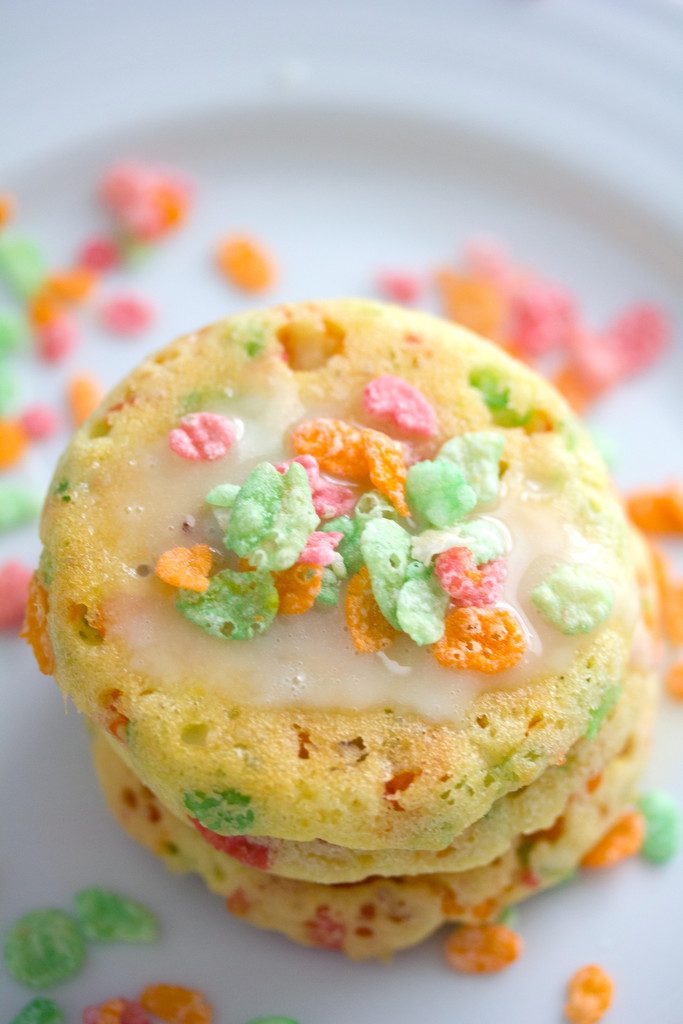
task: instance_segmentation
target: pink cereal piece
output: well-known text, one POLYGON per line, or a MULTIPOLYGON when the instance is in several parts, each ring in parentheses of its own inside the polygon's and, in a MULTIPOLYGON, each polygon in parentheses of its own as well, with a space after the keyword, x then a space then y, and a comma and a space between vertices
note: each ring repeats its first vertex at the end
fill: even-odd
POLYGON ((155 309, 149 301, 132 293, 123 293, 109 297, 101 305, 99 311, 100 319, 104 327, 113 333, 123 336, 131 337, 145 331, 151 324, 155 316, 155 309))
POLYGON ((0 630, 17 630, 21 627, 24 617, 28 593, 29 583, 33 574, 31 570, 18 560, 9 560, 0 567, 0 630))
POLYGON ((323 520, 329 519, 350 513, 356 504, 356 493, 348 486, 331 482, 321 476, 317 460, 313 455, 305 454, 275 465, 278 472, 285 473, 291 462, 298 462, 306 471, 311 489, 313 504, 317 515, 323 520))
POLYGON ((424 282, 416 273, 405 270, 388 270, 378 272, 375 278, 375 285, 382 297, 395 302, 409 304, 416 302, 422 295, 424 291, 424 282))
POLYGON ((508 335, 514 349, 531 358, 539 357, 549 352, 568 347, 577 329, 577 315, 575 301, 567 290, 555 284, 536 279, 529 279, 516 288, 510 297, 508 335))
POLYGON ((325 532, 319 531, 313 531, 310 535, 302 552, 298 559, 298 563, 324 567, 330 565, 333 560, 335 550, 344 535, 340 532, 334 531, 325 532))
POLYGON ((671 341, 673 333, 670 320, 662 310, 653 304, 641 303, 628 308, 607 328, 603 335, 603 344, 615 353, 621 373, 625 376, 633 374, 648 367, 661 356, 671 341))
POLYGON ((35 327, 35 346, 38 357, 44 361, 51 364, 60 362, 72 353, 79 341, 79 330, 76 322, 68 313, 61 311, 56 317, 46 324, 35 327))
POLYGON ((399 429, 421 436, 430 437, 437 432, 436 418, 432 407, 419 391, 402 378, 391 375, 383 375, 372 380, 364 387, 363 396, 365 410, 371 415, 393 421, 399 429))
POLYGON ((278 472, 282 474, 286 473, 290 465, 294 462, 298 463, 305 469, 313 496, 320 484, 320 473, 318 463, 315 456, 308 454, 303 454, 277 464, 275 467, 278 472))
POLYGON ((60 427, 61 419, 56 410, 46 404, 36 403, 27 407, 20 416, 20 423, 28 437, 32 440, 45 440, 54 435, 60 427))
POLYGON ((438 555, 435 564, 435 573, 442 587, 449 595, 457 607, 481 607, 494 604, 500 599, 507 570, 506 561, 501 558, 489 562, 477 567, 471 551, 465 547, 454 547, 438 555))
POLYGON ((150 1017, 140 1004, 124 998, 113 998, 102 1003, 85 1007, 82 1012, 82 1024, 100 1024, 103 1018, 109 1021, 114 1020, 114 1014, 117 1014, 117 1024, 150 1024, 150 1017))
POLYGON ((583 330, 576 332, 571 345, 571 364, 590 389, 596 393, 604 392, 615 386, 623 376, 619 354, 615 347, 604 343, 604 338, 596 333, 583 330))
POLYGON ((118 266, 121 262, 121 250, 114 240, 106 236, 93 236, 82 245, 76 261, 78 266, 98 272, 105 272, 118 266))
POLYGON ((193 461, 210 461, 223 457, 236 441, 236 430, 233 422, 228 418, 218 414, 202 412, 189 414, 181 419, 177 427, 171 430, 168 436, 169 446, 173 452, 186 459, 193 461))
POLYGON ((499 287, 506 292, 517 276, 517 272, 511 265, 503 244, 495 238, 480 236, 468 240, 464 247, 464 270, 470 276, 483 279, 499 287))

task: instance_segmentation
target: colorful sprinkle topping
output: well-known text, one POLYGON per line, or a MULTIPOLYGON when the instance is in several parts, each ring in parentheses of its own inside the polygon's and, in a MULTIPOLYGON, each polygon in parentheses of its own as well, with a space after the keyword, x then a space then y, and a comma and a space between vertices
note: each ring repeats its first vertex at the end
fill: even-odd
POLYGON ((439 458, 434 461, 427 460, 413 465, 407 473, 406 492, 409 505, 415 517, 432 527, 443 528, 450 527, 473 510, 477 502, 477 496, 460 469, 447 458, 439 458))
POLYGON ((590 632, 605 621, 611 612, 615 600, 614 588, 611 582, 587 565, 565 564, 554 569, 532 592, 532 600, 543 617, 564 634, 571 635, 590 632))
POLYGON ((5 938, 4 950, 5 964, 10 974, 21 983, 34 988, 45 988, 67 980, 79 972, 85 960, 85 943, 76 921, 63 911, 49 909, 32 911, 15 922, 5 938))
POLYGON ((74 896, 75 911, 83 935, 90 940, 110 942, 148 943, 157 940, 159 933, 159 928, 155 917, 147 908, 112 891, 98 887, 92 887, 80 891, 74 896))
POLYGON ((214 413, 200 412, 190 414, 182 418, 177 426, 170 431, 168 439, 170 449, 176 454, 189 461, 211 461, 224 457, 237 440, 237 432, 232 419, 214 413))
POLYGON ((419 436, 432 437, 437 431, 436 417, 433 409, 425 397, 417 389, 401 378, 390 375, 385 375, 368 382, 363 391, 363 400, 365 409, 370 415, 389 421, 401 430, 419 436))
POLYGON ((153 1014, 167 1024, 212 1024, 213 1018, 212 1009, 201 992, 174 985, 157 984, 145 988, 140 996, 140 1003, 144 1009, 153 1014))
POLYGON ((434 656, 443 667, 490 673, 513 667, 522 658, 525 648, 525 641, 519 625, 506 609, 479 609, 465 607, 452 609, 446 617, 444 637, 433 647, 434 656))
POLYGON ((279 598, 273 577, 269 571, 236 572, 227 568, 212 577, 206 590, 202 592, 185 589, 180 591, 176 600, 176 608, 192 622, 217 638, 235 640, 249 640, 266 631, 278 610, 279 598))
POLYGON ((179 547, 171 549, 163 553, 158 560, 155 567, 155 573, 161 580, 173 586, 200 593, 204 593, 209 588, 209 575, 212 563, 212 556, 210 548, 206 545, 201 544, 190 548, 179 547))
POLYGON ((614 985, 611 978, 604 969, 597 965, 589 965, 577 971, 568 982, 567 991, 567 999, 564 1009, 566 1020, 572 1024, 598 1024, 610 1007, 613 999, 614 985))

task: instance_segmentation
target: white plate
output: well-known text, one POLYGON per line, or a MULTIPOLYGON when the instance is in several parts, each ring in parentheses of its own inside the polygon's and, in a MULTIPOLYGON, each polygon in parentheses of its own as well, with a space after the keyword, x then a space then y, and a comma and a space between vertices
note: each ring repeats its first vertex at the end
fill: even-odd
MULTIPOLYGON (((0 183, 19 194, 22 228, 42 239, 53 263, 64 262, 98 221, 89 191, 110 159, 129 154, 167 162, 188 172, 199 185, 196 209, 188 229, 160 249, 134 279, 134 286, 157 301, 161 316, 144 344, 110 341, 89 327, 86 346, 63 371, 23 365, 27 395, 52 397, 70 369, 94 365, 110 385, 152 347, 242 305, 210 271, 210 247, 221 232, 241 225, 266 238, 280 256, 284 274, 274 300, 369 293, 372 271, 386 265, 426 268, 453 257, 468 234, 489 228, 507 239, 514 254, 574 287, 597 324, 633 298, 661 300, 682 324, 683 210, 680 203, 683 19, 674 6, 579 2, 569 5, 511 2, 347 5, 168 3, 93 5, 82 0, 46 6, 26 0, 3 8, 0 79, 10 117, 3 125, 0 183)), ((613 973, 618 988, 612 1019, 623 1024, 676 1024, 683 1018, 679 948, 683 860, 657 869, 636 861, 535 899, 520 910, 527 953, 510 971, 495 978, 456 977, 441 965, 442 934, 387 966, 349 963, 334 954, 304 950, 235 921, 195 878, 175 879, 122 835, 106 813, 90 769, 83 728, 17 640, 0 641, 3 697, 1 760, 2 924, 35 906, 67 906, 75 889, 98 882, 136 896, 157 910, 165 928, 163 942, 148 949, 96 948, 83 975, 53 993, 74 1022, 82 1005, 164 979, 199 987, 212 998, 218 1023, 239 1024, 260 1013, 286 1013, 306 1024, 411 1024, 428 1016, 432 1022, 560 1022, 564 982, 577 967, 596 960, 613 973)), ((679 341, 664 363, 604 402, 593 418, 620 440, 619 479, 626 486, 683 474, 683 346, 679 341)), ((683 794, 678 764, 683 711, 668 704, 649 775, 652 782, 683 794)), ((45 483, 63 438, 35 452, 17 476, 45 483)), ((16 553, 33 561, 39 549, 33 528, 0 538, 0 560, 16 553)), ((9 1019, 30 995, 4 976, 0 980, 0 1019, 9 1019)))

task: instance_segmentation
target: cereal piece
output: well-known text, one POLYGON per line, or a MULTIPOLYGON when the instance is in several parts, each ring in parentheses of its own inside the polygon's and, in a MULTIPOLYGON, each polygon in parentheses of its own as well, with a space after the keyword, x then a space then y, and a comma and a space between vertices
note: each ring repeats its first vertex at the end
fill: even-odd
POLYGON ((0 310, 0 356, 19 351, 24 348, 28 339, 28 327, 25 317, 18 313, 8 310, 0 310))
POLYGON ((653 790, 643 795, 638 802, 638 808, 645 821, 645 838, 639 853, 652 863, 663 863, 671 859, 678 851, 681 841, 681 812, 679 804, 673 796, 661 791, 653 790))
POLYGON ((495 973, 508 967, 519 958, 523 951, 524 945, 521 935, 499 922, 479 925, 462 925, 456 928, 445 944, 444 953, 448 966, 457 971, 467 973, 495 973))
POLYGON ((643 816, 635 810, 622 816, 602 838, 586 853, 581 861, 581 866, 585 868, 599 868, 612 867, 623 860, 633 856, 639 852, 645 837, 645 826, 643 816))
POLYGON ((411 467, 407 474, 406 493, 411 510, 415 516, 436 527, 443 528, 451 526, 470 512, 477 503, 476 493, 466 480, 461 470, 449 459, 439 458, 433 461, 427 460, 417 463, 411 467))
POLYGON ((102 400, 104 391, 98 378, 91 374, 81 373, 71 377, 67 385, 67 398, 72 421, 76 427, 82 425, 97 408, 102 400))
POLYGON ((384 518, 398 520, 399 514, 393 505, 381 494, 378 491, 372 490, 364 493, 357 501, 354 512, 354 517, 359 523, 364 524, 372 519, 379 518, 384 518))
POLYGON ((453 462, 460 468, 467 482, 475 492, 477 500, 477 506, 488 505, 498 497, 500 486, 500 461, 504 446, 503 435, 494 431, 477 431, 465 433, 452 438, 443 445, 438 454, 438 458, 444 458, 453 462))
POLYGON ((141 904, 125 898, 114 892, 100 887, 92 887, 79 891, 74 898, 76 915, 85 938, 97 941, 143 943, 157 940, 159 933, 158 924, 153 914, 141 904))
POLYGON ((463 265, 467 273, 473 277, 486 279, 499 286, 502 291, 506 291, 507 283, 515 277, 516 273, 510 264, 508 255, 504 247, 498 239, 485 235, 472 237, 465 244, 463 248, 463 265))
POLYGON ((209 588, 209 575, 212 564, 212 556, 210 548, 206 545, 200 544, 190 548, 178 547, 165 551, 156 562, 155 573, 162 581, 172 586, 182 588, 200 593, 204 593, 209 588))
POLYGON ((4 947, 5 964, 9 972, 19 982, 33 988, 44 988, 66 980, 79 972, 85 960, 85 944, 76 922, 67 914, 58 909, 33 910, 15 922, 6 935, 4 947))
POLYGON ((207 495, 205 499, 207 503, 220 508, 229 509, 233 507, 240 490, 239 485, 227 483, 215 486, 207 495))
POLYGON ((611 977, 599 965, 588 965, 577 971, 568 982, 567 991, 567 999, 564 1010, 566 1020, 572 1024, 598 1024, 611 1005, 613 997, 614 987, 611 977))
POLYGON ((122 293, 108 297, 100 306, 99 311, 100 321, 103 327, 112 333, 124 337, 131 337, 141 334, 151 326, 156 315, 156 311, 153 305, 147 300, 133 293, 122 293))
POLYGON ((595 399, 605 390, 604 386, 595 385, 575 362, 569 361, 551 377, 551 382, 577 414, 582 414, 595 399))
POLYGON ((537 279, 529 279, 516 288, 510 296, 506 328, 509 340, 514 351, 527 358, 535 359, 555 350, 568 347, 576 329, 577 315, 575 300, 567 290, 555 284, 537 279))
POLYGON ((506 609, 482 610, 467 607, 454 609, 446 616, 444 637, 433 647, 432 652, 437 661, 446 668, 491 673, 498 672, 512 667, 522 658, 525 648, 525 639, 520 627, 511 614, 506 609))
POLYGON ((363 440, 370 480, 379 491, 388 497, 401 516, 409 516, 409 511, 405 496, 406 478, 405 455, 401 444, 381 432, 372 430, 363 430, 363 440))
POLYGON ((298 462, 306 471, 311 489, 314 508, 321 520, 328 520, 335 517, 348 514, 353 510, 356 500, 356 494, 352 489, 344 485, 333 483, 321 478, 317 460, 313 455, 306 454, 297 456, 290 460, 275 465, 279 473, 285 473, 291 462, 298 462))
POLYGON ((169 446, 174 453, 190 461, 211 461, 224 457, 234 444, 237 438, 236 428, 232 420, 222 415, 206 412, 190 413, 180 420, 178 426, 172 429, 168 436, 169 446))
POLYGON ((603 333, 603 344, 617 353, 620 372, 622 376, 630 376, 647 368, 662 355, 672 340, 673 331, 671 321, 660 308, 651 304, 644 303, 635 305, 623 311, 603 333))
POLYGON ((48 439, 56 433, 60 426, 60 418, 58 413, 49 405, 42 403, 35 403, 25 408, 20 417, 19 421, 26 435, 32 440, 38 441, 48 439))
POLYGON ((412 556, 425 564, 429 564, 434 556, 455 547, 467 547, 471 552, 477 566, 496 560, 507 552, 509 545, 509 540, 504 528, 497 520, 476 518, 445 530, 427 530, 414 537, 412 541, 412 556))
POLYGON ((231 235, 220 242, 216 252, 216 260, 221 273, 237 288, 248 293, 258 293, 266 291, 275 285, 277 273, 273 258, 258 241, 248 235, 231 235))
POLYGON ((11 419, 0 419, 0 471, 8 469, 20 462, 25 455, 28 445, 28 438, 24 429, 19 420, 11 419))
POLYGON ((670 642, 677 645, 683 645, 683 581, 677 582, 669 579, 662 597, 662 613, 664 628, 670 642))
POLYGON ((383 615, 396 629, 400 628, 397 616, 398 596, 406 578, 410 553, 411 537, 398 523, 380 517, 367 523, 363 531, 360 542, 361 551, 372 581, 372 590, 383 615))
POLYGON ((135 241, 153 242, 163 237, 182 223, 189 207, 190 191, 188 183, 175 174, 139 163, 128 161, 114 165, 105 175, 100 185, 100 196, 105 206, 126 233, 132 235, 135 241))
POLYGON ((371 380, 363 389, 363 401, 365 410, 372 416, 388 420, 401 430, 418 436, 431 437, 437 432, 437 424, 434 410, 422 393, 402 378, 391 375, 384 375, 371 380))
POLYGON ((444 316, 485 337, 495 339, 500 330, 504 311, 503 297, 498 287, 490 281, 463 276, 448 269, 441 269, 434 277, 444 316))
POLYGON ((19 396, 19 390, 18 379, 8 363, 0 360, 0 416, 5 415, 10 412, 12 408, 16 403, 19 396))
POLYGON ((612 583, 588 565, 565 563, 552 570, 532 592, 532 601, 543 617, 567 636, 590 632, 604 622, 612 611, 615 595, 612 583))
POLYGON ((9 630, 16 631, 21 627, 25 616, 30 582, 33 574, 31 569, 18 560, 8 560, 0 566, 0 630, 9 630))
POLYGON ((114 240, 106 236, 93 236, 84 243, 79 251, 77 259, 77 265, 91 271, 100 272, 105 272, 113 269, 121 263, 121 253, 120 248, 114 240))
POLYGON ((406 580, 399 592, 396 611, 396 615, 400 628, 412 638, 419 646, 435 643, 442 638, 444 631, 444 618, 448 603, 448 597, 441 588, 432 573, 420 565, 421 574, 406 580))
POLYGON ((11 220, 15 214, 16 202, 13 196, 5 192, 0 192, 0 228, 5 227, 11 220))
POLYGON ((437 555, 435 566, 436 575, 445 592, 451 597, 456 606, 462 607, 471 606, 482 607, 497 603, 501 598, 507 571, 506 561, 500 558, 477 567, 473 555, 467 547, 458 546, 437 555))
POLYGON ((45 263, 41 252, 34 240, 21 236, 4 236, 0 236, 0 278, 4 280, 10 290, 14 292, 20 299, 28 299, 38 290, 45 275, 45 263))
POLYGON ((320 590, 316 599, 316 605, 321 606, 333 607, 338 605, 341 586, 341 580, 331 567, 325 567, 323 571, 320 590))
POLYGON ((289 568, 275 575, 274 580, 280 601, 278 610, 280 614, 292 615, 305 613, 312 607, 320 593, 323 577, 322 564, 307 564, 303 562, 299 562, 289 568))
POLYGON ((278 571, 286 569, 296 562, 304 548, 310 534, 320 523, 313 507, 311 491, 306 472, 302 466, 294 462, 283 476, 269 463, 260 463, 249 475, 243 484, 233 507, 225 541, 226 545, 238 555, 245 558, 256 568, 278 571))
POLYGON ((45 280, 41 289, 58 302, 62 302, 79 304, 89 298, 97 282, 97 275, 90 270, 80 267, 76 267, 65 271, 51 273, 45 280))
POLYGON ((380 295, 390 301, 405 304, 412 304, 420 298, 424 290, 424 283, 418 274, 405 270, 385 270, 377 273, 375 277, 375 286, 380 295))
POLYGON ((59 310, 49 321, 37 327, 35 331, 35 343, 36 355, 45 362, 52 364, 60 362, 72 353, 78 344, 79 338, 78 326, 74 319, 66 312, 59 310))
POLYGON ((47 626, 49 605, 48 592, 39 580, 37 573, 34 573, 29 584, 26 608, 26 617, 20 636, 27 641, 32 648, 38 667, 43 674, 50 675, 54 672, 54 656, 47 626))
POLYGON ((364 526, 364 523, 356 518, 352 519, 348 516, 341 516, 323 524, 320 529, 324 532, 329 531, 342 533, 342 537, 336 550, 343 560, 347 576, 355 575, 360 569, 363 563, 363 557, 360 545, 360 541, 364 526))
POLYGON ((342 531, 314 531, 310 534, 305 546, 298 559, 299 563, 323 567, 328 566, 333 562, 335 550, 344 536, 342 531))
POLYGON ((255 815, 251 806, 251 797, 232 788, 210 793, 194 790, 184 794, 184 804, 194 819, 206 828, 218 833, 239 834, 247 831, 254 822, 255 815))
POLYGON ((41 497, 32 489, 23 484, 17 483, 0 483, 0 533, 10 530, 33 520, 38 516, 42 502, 41 497))
POLYGON ((140 1003, 144 1009, 158 1017, 167 1024, 212 1024, 213 1016, 212 1008, 206 1001, 202 993, 175 985, 157 984, 145 988, 140 996, 140 1003))
POLYGON ((34 328, 45 326, 59 319, 64 310, 64 304, 49 293, 44 283, 39 290, 28 302, 27 307, 28 319, 34 328))
POLYGON ((225 569, 213 576, 205 593, 181 589, 176 600, 176 608, 191 621, 215 637, 230 640, 248 640, 266 631, 269 627, 278 609, 278 594, 270 573, 261 571, 237 572, 225 569))
POLYGON ((363 431, 342 420, 320 418, 301 422, 294 430, 291 437, 292 448, 298 455, 309 454, 315 456, 322 471, 348 479, 362 481, 368 478, 368 468, 363 431))
POLYGON ((645 489, 634 493, 627 500, 627 510, 632 521, 641 529, 647 532, 660 533, 683 534, 683 487, 676 483, 660 489, 645 489))
POLYGON ((32 1000, 21 1009, 17 1015, 12 1018, 10 1024, 64 1024, 65 1020, 64 1013, 53 1000, 41 997, 32 1000))
POLYGON ((113 998, 99 1004, 85 1007, 82 1016, 82 1024, 151 1024, 148 1014, 137 1002, 133 1002, 124 998, 113 998))
POLYGON ((345 611, 346 623, 352 640, 357 650, 366 653, 373 653, 384 649, 390 645, 397 633, 382 613, 374 595, 368 567, 364 566, 350 579, 346 592, 345 611))
POLYGON ((666 673, 665 682, 666 689, 669 695, 675 699, 679 700, 683 700, 683 660, 671 665, 666 673))

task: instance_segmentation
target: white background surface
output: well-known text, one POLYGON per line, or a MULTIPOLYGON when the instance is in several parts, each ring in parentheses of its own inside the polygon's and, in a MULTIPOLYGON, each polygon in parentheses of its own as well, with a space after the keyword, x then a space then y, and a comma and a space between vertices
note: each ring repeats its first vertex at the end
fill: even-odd
MULTIPOLYGON (((454 257, 467 235, 488 228, 506 239, 515 255, 576 288, 593 323, 601 324, 624 303, 641 298, 662 301, 682 326, 683 230, 682 178, 683 12, 676 4, 535 0, 396 3, 196 2, 0 2, 0 185, 19 193, 21 229, 41 239, 54 265, 66 262, 85 235, 100 225, 91 188, 106 163, 125 154, 163 161, 186 171, 198 182, 197 202, 189 227, 159 250, 130 282, 158 303, 161 315, 145 342, 111 342, 89 325, 85 346, 62 371, 22 365, 26 397, 55 397, 61 379, 76 368, 95 368, 111 384, 146 352, 178 333, 245 305, 210 272, 209 253, 219 233, 243 226, 268 240, 281 259, 284 274, 274 300, 371 293, 372 271, 385 264, 426 269, 454 257)), ((526 957, 503 976, 482 979, 454 976, 441 965, 441 936, 397 958, 393 967, 348 964, 335 954, 304 950, 233 920, 196 879, 176 879, 119 833, 104 809, 90 770, 83 728, 17 641, 2 639, 0 743, 0 926, 34 906, 67 905, 75 889, 99 882, 143 899, 158 911, 164 926, 164 942, 149 949, 92 948, 86 972, 54 993, 75 1023, 82 1005, 116 994, 134 995, 145 982, 167 980, 203 988, 215 1004, 217 1024, 242 1024, 256 1014, 287 1013, 307 1024, 414 1024, 428 1015, 433 1024, 553 1024, 560 1021, 564 980, 580 965, 597 960, 614 973, 618 996, 608 1020, 624 1024, 678 1024, 683 1018, 680 948, 683 860, 658 869, 633 861, 606 875, 593 876, 522 906, 520 927, 527 944, 526 957)), ((604 401, 592 418, 620 440, 619 480, 625 487, 683 473, 683 343, 679 332, 675 348, 662 365, 604 401)), ((649 780, 683 794, 680 764, 683 709, 666 704, 649 780)), ((16 476, 45 485, 62 440, 35 450, 16 476)), ((0 557, 38 557, 34 528, 0 537, 0 557)), ((30 995, 0 974, 0 1022, 8 1021, 30 995)))

